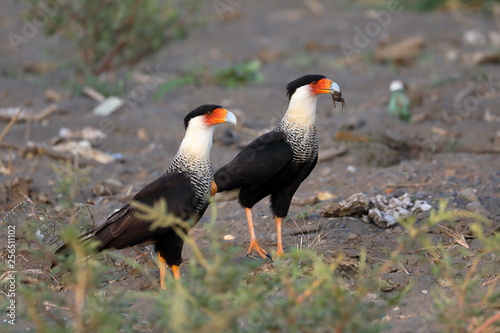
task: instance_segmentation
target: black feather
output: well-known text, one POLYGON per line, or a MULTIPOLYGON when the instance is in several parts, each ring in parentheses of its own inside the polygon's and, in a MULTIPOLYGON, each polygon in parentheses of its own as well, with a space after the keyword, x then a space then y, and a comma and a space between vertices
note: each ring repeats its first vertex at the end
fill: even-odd
MULTIPOLYGON (((170 227, 150 229, 152 222, 139 219, 135 215, 136 209, 127 204, 107 218, 103 224, 81 237, 85 241, 96 240, 101 242, 97 248, 98 252, 108 249, 120 249, 141 244, 154 243, 156 251, 158 251, 170 266, 180 264, 183 244, 183 239, 170 227)), ((164 174, 137 193, 132 200, 140 202, 148 205, 152 205, 162 198, 166 200, 168 213, 185 220, 190 220, 196 224, 205 211, 208 203, 201 209, 197 209, 200 199, 196 194, 188 177, 180 172, 171 174, 164 174)), ((56 254, 66 254, 69 247, 67 243, 56 250, 56 254)), ((54 262, 52 266, 58 264, 54 262)), ((183 231, 187 233, 188 229, 183 231)))
POLYGON ((254 189, 259 187, 266 182, 283 168, 292 158, 293 152, 289 144, 285 142, 284 132, 271 131, 254 140, 249 144, 231 161, 216 172, 214 176, 214 180, 217 185, 218 192, 229 191, 236 188, 249 187, 254 189))
MULTIPOLYGON (((124 207, 110 216, 105 223, 94 230, 92 238, 101 242, 98 248, 99 252, 105 249, 121 249, 146 242, 163 242, 162 238, 165 233, 169 232, 171 228, 159 228, 150 230, 151 222, 141 220, 135 216, 136 209, 126 204, 124 207)), ((196 210, 199 201, 191 185, 189 178, 180 173, 165 174, 160 177, 145 187, 131 199, 151 206, 162 198, 166 201, 168 213, 185 220, 192 218, 197 222, 201 215, 196 210)))
POLYGON ((317 156, 300 164, 294 164, 292 160, 293 156, 292 147, 285 140, 285 134, 280 131, 271 131, 256 139, 247 146, 231 161, 216 172, 214 178, 218 192, 229 191, 235 189, 240 189, 238 198, 241 205, 246 208, 251 208, 258 202, 267 196, 271 194, 271 207, 274 214, 278 217, 286 217, 292 197, 302 182, 311 172, 317 161, 317 156))

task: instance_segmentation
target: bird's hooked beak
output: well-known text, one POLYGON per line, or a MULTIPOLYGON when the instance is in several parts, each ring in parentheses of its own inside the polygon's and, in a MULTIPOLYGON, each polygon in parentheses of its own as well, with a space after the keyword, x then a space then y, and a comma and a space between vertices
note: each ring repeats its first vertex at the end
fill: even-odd
POLYGON ((237 124, 237 120, 234 114, 226 109, 224 108, 217 108, 210 113, 205 115, 205 123, 208 125, 213 125, 221 123, 231 123, 235 125, 237 124))
POLYGON ((340 90, 340 88, 338 84, 327 78, 323 78, 312 85, 314 95, 315 94, 331 94, 334 102, 334 106, 336 101, 342 103, 342 108, 345 104, 345 101, 340 90))

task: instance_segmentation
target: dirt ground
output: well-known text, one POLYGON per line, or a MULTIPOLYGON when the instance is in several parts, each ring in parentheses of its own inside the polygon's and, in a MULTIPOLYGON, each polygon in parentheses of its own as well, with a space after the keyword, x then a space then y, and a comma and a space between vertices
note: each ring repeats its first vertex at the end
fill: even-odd
MULTIPOLYGON (((350 2, 282 1, 241 1, 221 18, 213 7, 205 8, 207 20, 184 40, 167 45, 156 55, 133 69, 133 73, 151 73, 164 79, 198 65, 221 67, 253 59, 261 60, 264 80, 235 90, 209 85, 201 86, 187 85, 174 90, 159 99, 153 98, 157 86, 133 74, 127 83, 127 107, 107 117, 96 116, 91 111, 97 102, 89 98, 71 96, 66 88, 72 76, 71 68, 64 64, 73 51, 70 43, 59 37, 46 38, 40 31, 14 52, 6 37, 9 32, 21 34, 23 22, 19 19, 23 6, 13 2, 4 3, 0 14, 0 109, 22 106, 37 113, 54 103, 58 105, 57 111, 40 122, 17 122, 0 142, 0 160, 5 167, 12 160, 12 173, 0 173, 0 211, 7 212, 20 200, 12 188, 19 186, 36 202, 56 211, 58 199, 54 187, 58 177, 51 166, 56 161, 45 154, 22 153, 29 142, 51 146, 63 127, 76 131, 88 126, 103 130, 106 135, 95 148, 121 158, 106 165, 91 162, 87 181, 76 196, 78 202, 93 201, 92 214, 98 223, 144 185, 158 176, 169 164, 183 136, 182 119, 187 112, 200 104, 217 103, 237 112, 239 126, 220 126, 216 129, 212 157, 215 170, 235 156, 244 144, 276 124, 286 109, 285 84, 298 77, 310 73, 324 74, 339 84, 347 104, 345 108, 333 107, 331 98, 321 96, 318 101, 317 124, 321 152, 339 149, 346 153, 320 162, 298 191, 284 230, 285 248, 311 245, 318 233, 296 232, 321 224, 323 239, 313 247, 320 252, 343 252, 354 258, 361 247, 366 248, 370 258, 387 258, 403 231, 401 227, 382 229, 359 218, 321 217, 321 212, 332 200, 341 201, 360 191, 370 196, 408 193, 436 208, 440 199, 448 199, 450 207, 480 211, 494 222, 493 229, 500 227, 500 68, 497 63, 477 63, 477 54, 500 48, 492 36, 500 33, 499 26, 491 14, 472 12, 442 12, 419 14, 405 11, 392 13, 385 6, 379 9, 388 13, 383 22, 375 19, 373 10, 351 7, 350 2), (408 85, 414 123, 408 124, 388 115, 389 82, 398 78, 408 85), (421 36, 424 44, 415 56, 395 62, 376 61, 376 50, 414 36, 421 36), (327 200, 309 205, 302 205, 324 191, 332 195, 327 200), (355 45, 361 53, 346 57, 342 45, 355 45), (56 90, 61 99, 55 102, 47 98, 48 89, 56 90), (375 27, 363 44, 358 32, 375 27), (464 195, 466 188, 472 188, 480 203, 464 195), (104 191, 95 190, 100 183, 104 191)), ((387 316, 394 332, 438 332, 426 318, 432 311, 432 295, 425 292, 436 286, 435 277, 429 274, 428 264, 417 261, 411 253, 406 255, 405 270, 392 271, 389 277, 398 291, 413 281, 414 286, 400 306, 387 316)), ((218 203, 218 222, 224 234, 234 235, 236 244, 247 247, 248 235, 244 212, 236 202, 218 203)), ((254 208, 257 235, 265 248, 274 250, 276 235, 268 203, 265 199, 254 208)), ((152 289, 138 276, 124 276, 121 282, 133 289, 152 289)), ((203 247, 208 213, 191 233, 203 247)), ((48 263, 39 263, 37 268, 21 262, 22 267, 48 269, 48 263)), ((0 133, 9 122, 1 120, 0 133)), ((183 258, 191 257, 187 249, 183 258)))

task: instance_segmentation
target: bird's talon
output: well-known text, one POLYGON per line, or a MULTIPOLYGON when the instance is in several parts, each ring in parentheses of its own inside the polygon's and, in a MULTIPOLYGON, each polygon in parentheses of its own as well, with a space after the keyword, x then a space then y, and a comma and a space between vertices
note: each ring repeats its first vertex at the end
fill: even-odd
POLYGON ((272 259, 266 251, 262 248, 260 246, 256 240, 252 241, 251 241, 250 245, 247 251, 247 256, 249 256, 252 251, 255 251, 260 257, 265 259, 266 257, 272 259))

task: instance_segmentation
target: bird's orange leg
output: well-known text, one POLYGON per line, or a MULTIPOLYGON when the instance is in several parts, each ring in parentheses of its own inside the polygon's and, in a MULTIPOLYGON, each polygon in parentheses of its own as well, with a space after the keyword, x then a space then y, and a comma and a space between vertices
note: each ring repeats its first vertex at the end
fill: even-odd
POLYGON ((249 255, 254 250, 263 258, 269 257, 269 256, 265 250, 261 248, 257 241, 254 228, 251 208, 245 208, 246 216, 247 218, 250 235, 250 243, 249 247, 247 251, 247 255, 249 255))
POLYGON ((166 289, 165 285, 166 267, 166 260, 161 256, 159 252, 158 253, 158 262, 160 273, 160 289, 164 290, 166 289))
MULTIPOLYGON (((167 264, 165 259, 158 252, 158 258, 160 273, 160 287, 163 291, 164 290, 166 289, 165 285, 166 269, 167 264)), ((175 265, 172 265, 171 268, 173 275, 176 280, 180 279, 181 275, 179 266, 175 265)))
POLYGON ((171 268, 173 275, 176 280, 179 280, 181 276, 180 270, 179 266, 175 265, 172 265, 171 268))
POLYGON ((283 255, 284 253, 282 243, 282 231, 281 233, 282 218, 276 217, 275 217, 277 233, 277 245, 276 256, 278 257, 283 255))

